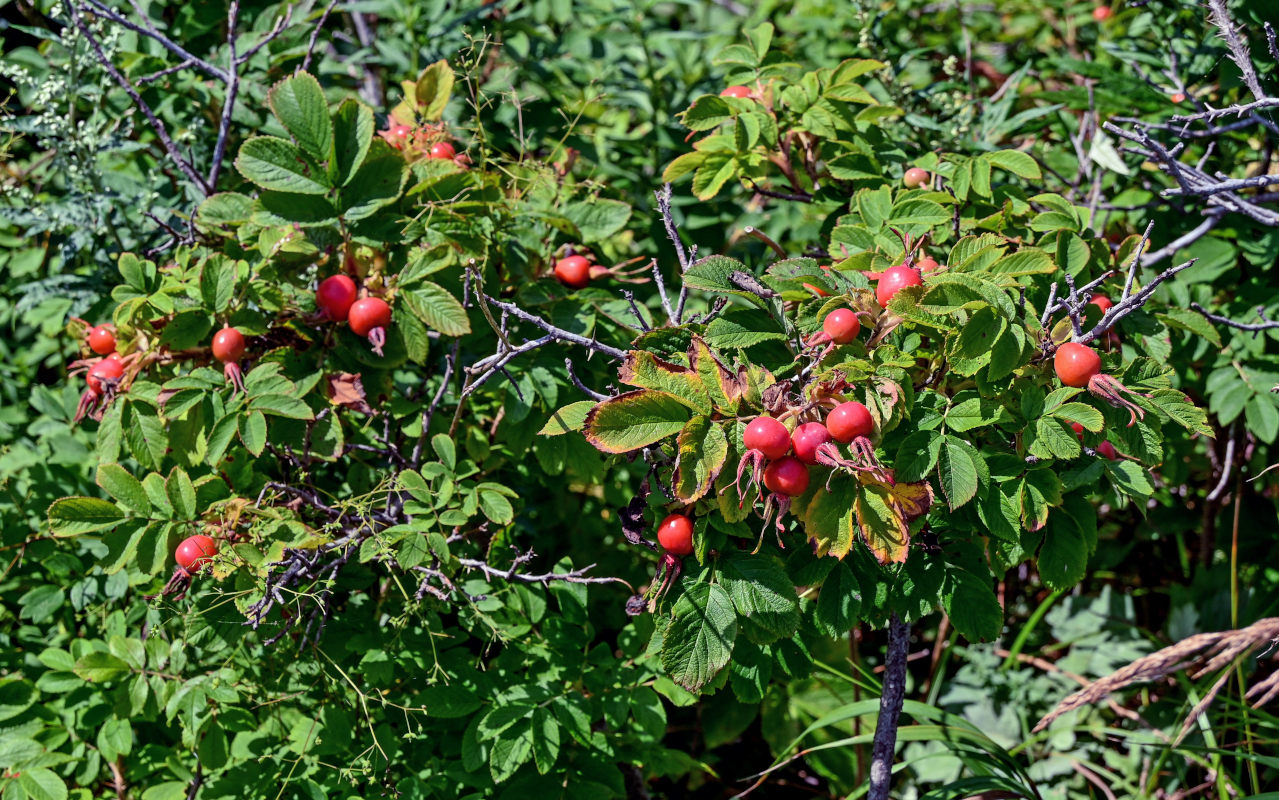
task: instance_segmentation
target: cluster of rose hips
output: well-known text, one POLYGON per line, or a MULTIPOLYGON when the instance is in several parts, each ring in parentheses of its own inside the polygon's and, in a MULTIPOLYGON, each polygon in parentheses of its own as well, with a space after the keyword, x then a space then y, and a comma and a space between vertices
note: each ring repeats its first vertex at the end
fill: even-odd
POLYGON ((404 152, 409 156, 416 154, 420 157, 430 160, 451 160, 457 162, 464 160, 466 156, 459 158, 453 144, 442 138, 448 134, 440 125, 410 126, 391 116, 387 129, 379 131, 379 136, 391 146, 404 152))

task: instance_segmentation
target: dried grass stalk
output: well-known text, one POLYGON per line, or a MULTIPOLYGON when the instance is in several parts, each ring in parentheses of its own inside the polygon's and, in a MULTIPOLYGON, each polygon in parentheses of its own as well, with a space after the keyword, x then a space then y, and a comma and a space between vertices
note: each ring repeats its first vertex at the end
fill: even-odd
MULTIPOLYGON (((1175 644, 1138 659, 1066 698, 1038 722, 1033 731, 1040 732, 1066 712, 1088 705, 1093 705, 1133 683, 1156 680, 1178 670, 1187 669, 1198 659, 1206 659, 1190 674, 1193 679, 1226 668, 1263 645, 1279 645, 1279 616, 1263 619, 1242 629, 1192 635, 1175 644)), ((1253 707, 1258 707, 1279 695, 1279 671, 1249 689, 1245 697, 1249 700, 1257 699, 1253 707)), ((1228 670, 1216 681, 1207 694, 1196 706, 1183 724, 1181 736, 1185 735, 1196 718, 1205 711, 1224 685, 1228 670)))

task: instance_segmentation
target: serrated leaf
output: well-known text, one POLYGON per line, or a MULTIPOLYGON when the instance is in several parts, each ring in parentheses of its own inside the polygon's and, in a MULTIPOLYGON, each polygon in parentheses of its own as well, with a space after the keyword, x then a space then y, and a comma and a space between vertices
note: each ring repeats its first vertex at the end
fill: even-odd
POLYGON ((587 414, 584 430, 587 439, 599 450, 610 453, 624 453, 655 443, 682 430, 690 417, 688 408, 672 395, 654 390, 643 389, 625 393, 599 403, 587 414))
POLYGON ((347 98, 338 108, 333 117, 334 141, 334 167, 335 185, 342 186, 347 185, 363 163, 371 145, 375 126, 372 110, 352 98, 347 98))
POLYGON ((672 611, 673 617, 664 633, 661 652, 662 666, 675 682, 692 692, 698 692, 709 683, 729 661, 737 635, 737 618, 730 595, 718 584, 698 583, 686 587, 672 611))
POLYGON ((95 531, 114 526, 126 517, 124 512, 115 504, 103 499, 88 497, 66 497, 53 501, 48 510, 48 517, 52 531, 55 536, 73 536, 95 531))
POLYGON ((728 453, 728 443, 722 427, 705 416, 695 416, 685 425, 677 438, 679 459, 674 488, 677 497, 685 503, 691 503, 706 495, 723 467, 728 453))
POLYGON ((197 515, 195 487, 186 472, 179 467, 174 467, 165 481, 165 491, 174 512, 176 519, 185 520, 194 520, 197 515))
POLYGON ((800 619, 798 598, 795 586, 778 563, 766 556, 735 553, 720 561, 720 584, 727 589, 735 607, 743 631, 754 641, 764 644, 792 636, 798 629, 800 619))
POLYGON ((316 79, 308 73, 300 72, 278 82, 268 91, 267 101, 276 117, 303 150, 317 162, 329 161, 333 146, 333 132, 323 91, 316 79))
POLYGON ((117 463, 105 463, 99 465, 96 475, 96 482, 102 488, 116 501, 132 511, 144 516, 151 512, 151 505, 139 480, 117 463))
POLYGON ((575 402, 561 408, 552 414, 550 418, 537 435, 546 436, 556 436, 572 431, 579 431, 583 428, 587 414, 597 403, 588 400, 575 402))
POLYGON ((618 371, 618 380, 630 386, 661 391, 676 398, 695 412, 708 415, 713 409, 709 395, 699 375, 690 368, 662 360, 650 352, 643 350, 633 350, 628 352, 618 371))
POLYGON ((357 221, 370 216, 382 208, 392 203, 399 197, 408 174, 402 156, 383 141, 378 140, 372 143, 365 158, 357 171, 342 188, 340 208, 343 218, 349 221, 357 221))
POLYGON ((130 670, 127 664, 119 658, 106 652, 90 652, 77 660, 73 672, 83 680, 92 683, 102 683, 110 681, 128 674, 130 670))
POLYGON ((430 328, 446 336, 459 336, 471 333, 471 326, 466 311, 458 300, 444 288, 430 281, 423 280, 415 284, 414 289, 403 291, 401 295, 414 315, 430 328))
POLYGON ((262 188, 276 191, 312 195, 322 195, 330 188, 323 170, 296 146, 282 139, 268 136, 257 136, 249 139, 242 145, 236 160, 236 167, 245 178, 262 188))

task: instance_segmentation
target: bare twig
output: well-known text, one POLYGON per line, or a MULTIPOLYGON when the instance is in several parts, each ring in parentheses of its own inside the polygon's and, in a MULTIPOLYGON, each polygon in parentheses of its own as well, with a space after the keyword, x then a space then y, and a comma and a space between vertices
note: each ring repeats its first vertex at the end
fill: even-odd
POLYGON ((1211 313, 1206 310, 1197 302, 1192 302, 1190 306, 1192 309, 1211 321, 1245 331, 1260 332, 1279 328, 1279 321, 1270 320, 1264 314, 1264 306, 1259 306, 1254 310, 1261 321, 1257 323, 1248 323, 1235 321, 1223 316, 1211 313))

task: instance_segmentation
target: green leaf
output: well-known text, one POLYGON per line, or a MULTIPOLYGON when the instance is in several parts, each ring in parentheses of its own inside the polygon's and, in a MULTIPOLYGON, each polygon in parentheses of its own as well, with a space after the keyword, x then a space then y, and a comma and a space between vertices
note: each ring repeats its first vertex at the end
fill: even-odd
POLYGON ((544 707, 539 707, 533 712, 532 727, 532 742, 534 759, 538 772, 545 775, 551 772, 560 751, 560 727, 551 711, 544 707))
POLYGON ((685 503, 692 503, 707 494, 724 465, 728 454, 728 443, 722 427, 706 416, 694 416, 680 432, 677 441, 679 460, 674 488, 677 497, 685 503))
POLYGON ((267 425, 264 414, 258 410, 253 410, 247 414, 237 415, 238 421, 238 428, 241 441, 249 452, 255 456, 261 455, 265 448, 267 436, 267 425))
POLYGON ((268 92, 267 101, 276 117, 303 150, 317 162, 327 161, 331 158, 333 145, 333 129, 323 91, 316 79, 308 73, 301 72, 277 82, 268 92))
POLYGON ((297 225, 303 227, 327 225, 336 222, 339 213, 328 198, 312 195, 271 191, 263 191, 258 199, 258 213, 253 218, 253 223, 264 226, 280 226, 297 225))
POLYGON ((106 652, 90 652, 77 660, 74 669, 75 674, 83 680, 88 682, 99 683, 107 682, 123 676, 130 672, 128 665, 121 659, 106 652))
POLYGON ((1038 181, 1042 179, 1042 172, 1038 164, 1031 156, 1016 150, 1002 150, 984 155, 992 164, 1021 177, 1031 181, 1038 181))
POLYGON ((744 632, 753 641, 764 644, 792 636, 798 629, 800 619, 798 597, 793 583, 779 564, 771 558, 765 556, 734 553, 721 561, 720 581, 731 597, 744 632))
POLYGON ((1043 542, 1037 560, 1040 576, 1048 587, 1055 590, 1069 589, 1082 580, 1086 572, 1089 548, 1083 534, 1075 520, 1068 514, 1058 511, 1049 514, 1043 542))
POLYGON ((161 333, 159 342, 172 350, 184 350, 207 344, 213 325, 213 320, 206 311, 202 310, 181 311, 172 318, 161 333))
POLYGON ((899 449, 894 463, 897 479, 910 482, 923 480, 937 464, 941 450, 943 436, 939 432, 919 430, 911 434, 904 439, 899 449))
POLYGON ((737 633, 737 622, 731 597, 723 588, 715 584, 699 583, 686 587, 673 609, 673 618, 666 629, 662 642, 662 666, 675 682, 692 692, 698 692, 709 683, 729 661, 737 633))
POLYGON ((835 565, 821 585, 815 611, 815 621, 820 629, 833 639, 845 635, 859 620, 863 598, 861 586, 854 573, 846 564, 841 562, 835 565))
POLYGON ((440 60, 423 69, 415 85, 414 96, 417 106, 417 113, 423 120, 434 121, 441 119, 449 100, 455 80, 454 73, 445 60, 440 60))
POLYGON ((407 176, 406 166, 400 154, 384 142, 379 140, 372 143, 364 160, 358 170, 342 188, 340 208, 343 218, 349 221, 356 221, 370 216, 396 200, 400 194, 407 176))
POLYGON ((471 333, 471 326, 466 311, 458 300, 444 288, 432 282, 423 280, 415 284, 415 288, 401 292, 400 296, 404 299, 412 313, 426 325, 446 336, 459 336, 471 333))
POLYGON ((353 98, 348 98, 341 103, 333 117, 334 141, 334 158, 332 171, 335 177, 334 184, 341 186, 348 184, 362 164, 370 148, 375 127, 373 111, 353 98))
POLYGON ((554 412, 540 431, 538 435, 545 436, 556 436, 572 431, 579 431, 583 428, 587 414, 596 404, 591 400, 575 402, 561 408, 554 412))
POLYGON ((280 394, 262 394, 250 399, 249 408, 263 413, 292 419, 311 420, 314 416, 310 408, 304 401, 292 396, 280 394))
POLYGON ((490 756, 490 770, 494 783, 501 783, 510 778, 532 755, 533 732, 530 719, 525 718, 501 733, 491 745, 490 756))
POLYGON ((705 337, 710 346, 717 349, 745 348, 767 341, 786 340, 786 334, 771 315, 760 309, 739 309, 717 317, 707 326, 705 337))
MULTIPOLYGON (((66 785, 60 777, 50 769, 43 767, 30 767, 21 770, 17 778, 17 784, 30 800, 65 800, 69 797, 66 785)), ((11 792, 5 791, 6 797, 11 792)))
POLYGON ((238 225, 248 221, 253 209, 253 199, 246 195, 234 192, 223 192, 211 195, 201 202, 197 210, 196 221, 198 226, 206 230, 227 226, 238 225))
POLYGON ((947 569, 942 591, 943 605, 957 631, 971 641, 989 641, 998 637, 1003 627, 1004 615, 995 594, 990 578, 978 576, 964 569, 947 569))
POLYGON ((113 526, 125 518, 124 512, 113 503, 99 498, 83 497, 67 497, 53 501, 48 510, 48 516, 52 532, 55 536, 73 536, 100 530, 104 528, 113 526))
POLYGON ((324 194, 330 188, 323 170, 296 146, 282 139, 268 136, 252 137, 242 145, 235 166, 246 179, 265 189, 301 194, 316 195, 324 194))
POLYGON ((207 259, 201 268, 200 279, 201 298, 209 309, 216 312, 222 312, 227 309, 234 293, 236 272, 236 262, 224 256, 216 255, 207 259))
POLYGON ((653 444, 682 430, 689 418, 689 409, 675 397, 664 392, 642 389, 615 396, 598 404, 587 414, 584 430, 587 439, 599 450, 610 453, 624 453, 653 444))
POLYGON ((978 488, 978 466, 972 446, 952 436, 943 436, 938 458, 938 473, 942 490, 952 510, 962 506, 975 496, 978 488))
POLYGON ((583 243, 601 242, 612 237, 625 227, 631 216, 631 207, 625 203, 617 200, 596 199, 589 202, 573 202, 564 205, 560 211, 578 227, 583 243))
POLYGON ((132 511, 145 516, 151 512, 151 505, 139 480, 117 463, 99 464, 96 477, 97 484, 107 492, 112 498, 132 511))
POLYGON ((682 115, 685 126, 694 131, 703 131, 716 127, 732 117, 732 109, 724 99, 715 95, 704 95, 696 100, 682 115))
POLYGON ((436 685, 424 688, 420 695, 421 706, 425 708, 427 716, 441 718, 457 718, 469 716, 479 709, 483 705, 475 693, 464 687, 456 685, 436 685))
POLYGON ((514 517, 514 511, 509 500, 500 493, 481 489, 478 493, 478 500, 480 509, 489 520, 500 525, 510 524, 514 517))
POLYGON ((166 494, 173 508, 176 519, 185 520, 193 520, 197 518, 196 497, 195 487, 186 472, 179 467, 174 467, 165 482, 166 494))
POLYGON ((693 192, 699 199, 705 201, 711 199, 717 194, 727 181, 735 177, 740 171, 740 165, 738 161, 732 154, 716 152, 706 154, 706 159, 694 174, 693 183, 693 192))

